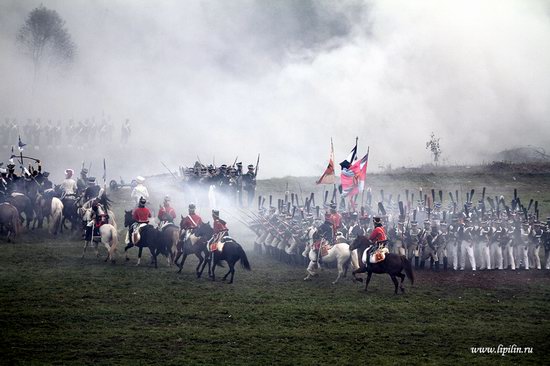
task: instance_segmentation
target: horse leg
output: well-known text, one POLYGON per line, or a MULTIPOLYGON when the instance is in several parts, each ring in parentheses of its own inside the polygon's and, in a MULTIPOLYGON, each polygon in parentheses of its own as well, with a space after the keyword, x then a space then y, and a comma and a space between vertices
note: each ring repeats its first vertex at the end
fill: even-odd
POLYGON ((234 275, 235 271, 234 266, 235 268, 235 261, 234 263, 228 262, 230 269, 231 275, 230 282, 229 280, 228 284, 232 284, 234 279, 234 275))
MULTIPOLYGON (((201 277, 205 267, 208 261, 210 261, 210 259, 209 254, 205 252, 205 258, 203 262, 202 261, 202 266, 199 273, 197 274, 197 278, 199 278, 201 277)), ((209 266, 209 276, 210 274, 210 264, 209 266)))
POLYGON ((179 271, 176 273, 181 273, 182 270, 186 259, 187 258, 187 254, 183 254, 181 262, 178 266, 179 267, 179 271))
MULTIPOLYGON (((213 263, 211 267, 211 270, 210 268, 210 264, 209 267, 209 274, 213 282, 214 280, 215 282, 215 271, 216 263, 214 260, 213 263)), ((212 255, 213 257, 213 252, 212 255)))
POLYGON ((232 269, 233 267, 229 261, 228 264, 229 269, 227 273, 223 276, 222 281, 226 281, 227 277, 232 273, 232 269))
POLYGON ((400 289, 403 294, 405 291, 404 284, 405 274, 404 274, 400 272, 400 273, 397 274, 398 278, 399 276, 401 280, 400 283, 400 289))
POLYGON ((139 246, 138 256, 138 260, 136 264, 136 266, 139 266, 140 264, 141 258, 143 247, 144 246, 139 246))
POLYGON ((130 260, 127 253, 127 250, 133 247, 134 245, 130 243, 128 244, 127 244, 124 250, 126 261, 129 261, 130 260))
POLYGON ((199 263, 196 268, 196 274, 197 278, 200 277, 199 270, 199 269, 201 265, 205 259, 204 260, 200 251, 199 253, 195 253, 195 254, 199 260, 199 263))
POLYGON ((343 263, 342 263, 339 261, 338 260, 337 267, 338 271, 338 275, 336 279, 332 283, 333 285, 337 284, 342 275, 344 274, 343 263))
POLYGON ((391 274, 390 275, 390 276, 393 282, 395 287, 394 294, 397 295, 398 291, 398 285, 399 287, 398 282, 396 276, 397 275, 391 274))
POLYGON ((98 242, 95 242, 94 240, 93 244, 96 255, 96 256, 98 259, 100 255, 99 254, 98 246, 98 242))
POLYGON ((368 272, 367 275, 367 277, 365 287, 365 292, 367 291, 368 285, 370 281, 372 274, 372 272, 368 272))
POLYGON ((87 247, 89 243, 88 241, 85 241, 84 249, 83 250, 82 259, 84 258, 86 250, 87 250, 87 247))

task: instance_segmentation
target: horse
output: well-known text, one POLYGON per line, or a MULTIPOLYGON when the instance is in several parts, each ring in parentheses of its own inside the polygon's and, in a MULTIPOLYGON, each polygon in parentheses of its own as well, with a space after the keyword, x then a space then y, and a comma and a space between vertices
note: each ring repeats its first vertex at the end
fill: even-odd
MULTIPOLYGON (((94 237, 94 227, 91 228, 92 231, 90 237, 86 237, 82 258, 84 258, 87 247, 93 242, 97 258, 99 257, 98 244, 100 242, 104 245, 107 250, 108 254, 105 261, 111 260, 114 264, 116 260, 115 256, 118 243, 118 235, 116 227, 108 222, 105 222, 99 226, 98 231, 99 235, 94 237)), ((92 208, 86 209, 81 208, 82 220, 85 226, 96 224, 92 220, 92 208)), ((105 214, 102 207, 98 206, 98 213, 101 215, 105 214)))
POLYGON ((19 213, 16 207, 8 203, 0 203, 0 228, 6 227, 7 233, 7 241, 11 242, 10 235, 14 238, 18 235, 20 228, 21 223, 19 217, 19 213))
MULTIPOLYGON (((184 231, 182 233, 179 239, 177 247, 178 249, 175 261, 176 265, 179 258, 182 257, 181 262, 179 265, 179 271, 176 273, 181 273, 186 259, 189 254, 193 254, 200 260, 196 268, 196 274, 198 279, 203 272, 199 269, 204 262, 205 264, 205 259, 209 254, 207 246, 208 241, 212 238, 214 232, 209 223, 202 223, 197 228, 193 229, 189 235, 184 231)), ((209 265, 209 273, 211 273, 211 268, 209 265)))
MULTIPOLYGON (((231 273, 231 277, 228 284, 232 284, 234 279, 235 267, 236 262, 240 260, 242 267, 246 270, 250 271, 251 269, 248 259, 244 250, 241 245, 228 236, 224 236, 220 241, 223 246, 221 250, 215 250, 210 253, 203 264, 200 275, 204 269, 206 262, 213 262, 211 272, 212 281, 215 281, 215 269, 217 265, 221 265, 220 261, 226 261, 229 267, 229 271, 224 275, 222 280, 225 281, 231 273)), ((220 243, 216 244, 220 246, 220 243)))
MULTIPOLYGON (((398 294, 398 287, 400 287, 402 293, 406 292, 403 283, 406 275, 411 280, 411 285, 414 284, 414 275, 412 270, 410 261, 404 256, 392 253, 387 253, 385 259, 378 263, 369 263, 368 265, 362 264, 360 268, 352 272, 354 279, 362 282, 362 278, 357 278, 356 274, 367 272, 367 276, 365 290, 366 292, 372 275, 372 273, 382 274, 385 273, 389 274, 395 286, 395 294, 398 294), (396 277, 400 277, 401 281, 400 286, 396 277), (402 273, 403 270, 405 274, 402 273)), ((363 258, 363 253, 371 244, 370 240, 365 236, 359 235, 352 243, 349 249, 353 250, 357 249, 359 258, 363 258)))
MULTIPOLYGON (((326 255, 321 257, 322 263, 329 263, 336 262, 337 264, 338 274, 336 279, 331 283, 336 285, 342 276, 346 276, 351 259, 350 245, 346 243, 337 243, 328 250, 326 255)), ((308 254, 307 254, 310 261, 306 270, 308 275, 304 279, 304 281, 310 280, 312 276, 318 276, 315 271, 316 267, 319 267, 319 252, 323 249, 317 250, 311 246, 308 254)))
POLYGON ((34 212, 33 205, 31 199, 22 193, 15 192, 10 195, 6 197, 5 202, 6 202, 17 208, 18 212, 19 212, 19 216, 21 223, 26 222, 27 231, 30 227, 30 225, 34 218, 34 212), (26 215, 24 220, 22 216, 23 212, 26 215))
MULTIPOLYGON (((137 266, 140 264, 143 247, 148 247, 152 256, 151 263, 155 265, 155 268, 158 268, 157 263, 157 255, 162 254, 168 257, 169 255, 168 251, 160 245, 160 232, 152 225, 146 224, 140 229, 136 228, 136 230, 140 230, 138 240, 135 244, 130 241, 126 246, 124 250, 126 254, 126 261, 130 261, 126 251, 136 245, 139 248, 137 266)), ((125 211, 125 216, 124 225, 129 228, 136 222, 132 216, 132 211, 125 211)))
POLYGON ((180 236, 180 230, 178 226, 172 223, 167 223, 160 227, 160 236, 159 238, 160 242, 160 246, 166 250, 170 254, 167 258, 168 263, 169 267, 175 260, 177 251, 177 247, 180 236))

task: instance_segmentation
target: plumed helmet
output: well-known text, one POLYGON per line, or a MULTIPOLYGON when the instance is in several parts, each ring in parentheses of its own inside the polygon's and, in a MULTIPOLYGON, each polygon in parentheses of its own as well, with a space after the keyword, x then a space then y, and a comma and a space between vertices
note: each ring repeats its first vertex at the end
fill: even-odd
POLYGON ((196 208, 195 204, 191 203, 190 205, 189 203, 188 209, 191 210, 195 210, 196 208))

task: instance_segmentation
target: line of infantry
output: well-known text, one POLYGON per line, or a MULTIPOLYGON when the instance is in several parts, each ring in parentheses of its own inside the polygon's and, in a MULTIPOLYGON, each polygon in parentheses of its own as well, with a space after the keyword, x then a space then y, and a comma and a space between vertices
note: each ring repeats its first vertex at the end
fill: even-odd
MULTIPOLYGON (((292 194, 291 199, 279 199, 277 207, 271 205, 272 195, 269 207, 265 208, 265 198, 259 197, 257 213, 248 212, 248 225, 257 235, 255 244, 256 250, 269 253, 282 260, 293 262, 292 256, 308 256, 308 240, 327 243, 331 246, 338 243, 351 243, 359 236, 365 236, 381 246, 386 251, 406 256, 417 269, 445 270, 534 269, 550 268, 550 217, 544 222, 539 221, 538 202, 531 200, 528 206, 523 205, 515 189, 514 197, 508 205, 503 196, 485 197, 485 188, 482 197, 477 203, 473 203, 474 189, 467 194, 466 202, 459 208, 458 191, 454 197, 450 192, 451 202, 444 208, 441 190, 438 202, 432 189, 432 198, 420 193, 420 199, 413 204, 414 196, 406 192, 407 200, 394 203, 391 196, 385 196, 381 190, 381 201, 372 206, 372 193, 368 192, 366 202, 358 212, 339 210, 334 202, 327 202, 326 196, 322 216, 320 206, 315 206, 314 194, 307 198, 304 205, 299 204, 297 195, 292 194), (384 232, 380 240, 380 230, 376 227, 383 227, 384 232)), ((312 249, 318 250, 319 244, 312 249)))

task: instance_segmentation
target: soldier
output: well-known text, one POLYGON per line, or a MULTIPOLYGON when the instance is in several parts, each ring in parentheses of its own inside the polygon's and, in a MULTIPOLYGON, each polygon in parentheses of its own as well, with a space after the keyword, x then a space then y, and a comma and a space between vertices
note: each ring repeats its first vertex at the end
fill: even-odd
POLYGON ((126 244, 133 244, 133 239, 131 242, 132 235, 135 230, 139 228, 140 225, 145 224, 145 225, 149 223, 149 220, 152 216, 150 210, 145 206, 147 202, 144 197, 140 197, 138 203, 138 207, 135 208, 132 213, 132 218, 136 222, 129 227, 128 232, 126 239, 126 244))
POLYGON ((54 188, 53 187, 53 183, 48 179, 50 173, 46 171, 42 173, 42 178, 41 182, 42 188, 43 191, 54 188))
POLYGON ((132 191, 131 195, 132 199, 134 199, 136 203, 136 205, 138 205, 141 197, 143 197, 146 201, 149 197, 149 193, 147 189, 144 184, 145 182, 145 178, 141 176, 137 176, 136 179, 137 184, 132 191))
POLYGON ((131 135, 131 130, 130 123, 129 119, 126 119, 124 123, 122 124, 121 129, 121 143, 126 145, 131 135))
POLYGON ((83 194, 84 202, 86 202, 90 200, 98 197, 100 192, 101 188, 100 186, 96 184, 96 178, 94 177, 88 177, 87 179, 88 185, 84 191, 83 194))
POLYGON ((77 183, 77 194, 79 195, 83 194, 88 186, 89 183, 87 175, 88 173, 88 169, 84 168, 83 167, 80 173, 80 178, 78 178, 77 183))
POLYGON ((196 228, 203 223, 202 219, 199 215, 195 213, 196 208, 195 204, 190 203, 188 207, 188 214, 184 219, 182 223, 180 228, 183 230, 191 230, 196 228))
POLYGON ((170 206, 170 197, 165 195, 164 199, 163 204, 160 208, 157 216, 159 220, 161 225, 164 223, 173 223, 175 218, 176 218, 176 213, 173 207, 170 206))
POLYGON ((65 179, 61 184, 62 195, 61 199, 63 200, 63 198, 68 197, 72 197, 76 196, 77 190, 77 185, 75 181, 72 177, 73 177, 74 171, 71 169, 66 169, 65 172, 65 179))
POLYGON ((251 163, 249 166, 248 164, 248 169, 247 173, 243 175, 242 179, 243 185, 243 190, 247 192, 247 198, 248 206, 250 207, 254 199, 256 186, 256 175, 254 169, 254 167, 251 163))
POLYGON ((469 218, 465 218, 463 222, 459 227, 458 232, 461 251, 461 259, 460 270, 465 270, 466 258, 467 256, 473 271, 476 271, 476 264, 473 245, 474 245, 473 234, 473 226, 471 226, 469 218))

